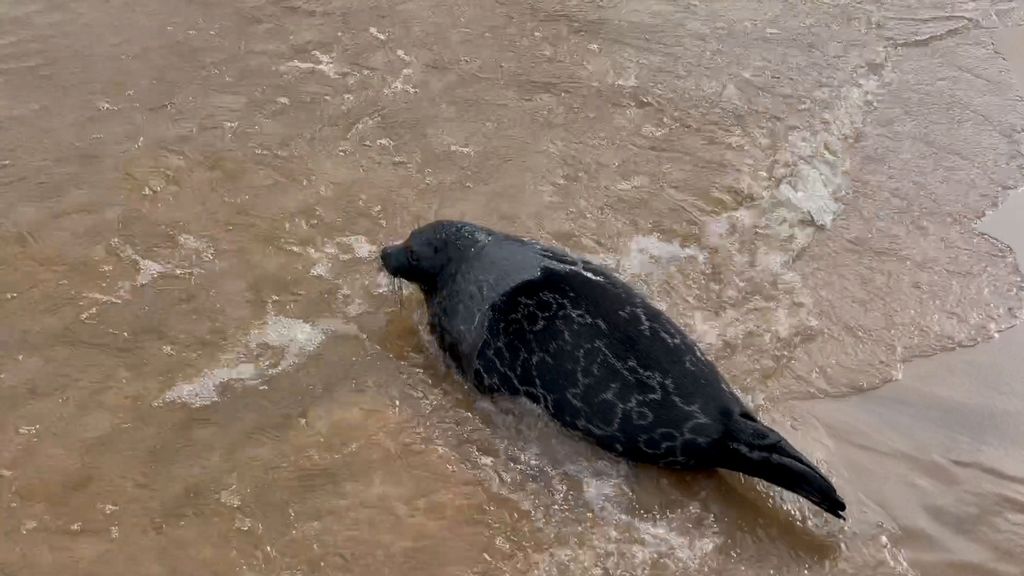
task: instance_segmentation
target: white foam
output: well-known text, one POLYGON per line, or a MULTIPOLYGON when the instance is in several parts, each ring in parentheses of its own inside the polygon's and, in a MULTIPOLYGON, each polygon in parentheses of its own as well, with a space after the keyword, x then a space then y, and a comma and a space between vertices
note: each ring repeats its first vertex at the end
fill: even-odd
POLYGON ((296 365, 317 349, 332 329, 328 326, 314 325, 298 319, 284 317, 271 314, 259 325, 250 332, 245 342, 232 353, 227 355, 225 365, 205 371, 196 378, 179 382, 153 404, 158 405, 169 403, 183 403, 195 407, 208 405, 220 400, 220 392, 226 383, 233 382, 243 385, 255 385, 273 375, 284 371, 296 365))
POLYGON ((93 292, 83 294, 84 297, 93 299, 98 300, 102 303, 106 303, 119 304, 124 301, 116 297, 110 296, 105 295, 93 292))
POLYGON ((706 258, 705 252, 698 248, 691 246, 683 247, 677 243, 664 241, 654 236, 642 236, 635 236, 630 242, 627 254, 621 258, 622 269, 628 274, 651 274, 662 268, 683 262, 689 259, 693 259, 702 264, 706 258))
POLYGON ((330 272, 331 272, 331 263, 325 259, 321 259, 309 270, 309 275, 329 280, 332 279, 330 272))
POLYGON ((841 207, 835 199, 845 193, 841 169, 837 160, 818 157, 810 160, 801 161, 796 167, 793 175, 785 179, 777 188, 777 196, 792 203, 795 207, 807 213, 817 225, 826 228, 830 227, 841 207))
POLYGON ((816 131, 796 130, 789 136, 783 157, 789 160, 790 167, 789 174, 783 178, 775 192, 776 197, 790 203, 793 207, 809 216, 818 227, 829 228, 842 207, 837 200, 847 192, 843 147, 863 124, 866 112, 879 88, 877 77, 867 73, 852 85, 844 87, 831 100, 834 107, 821 115, 816 131))
POLYGON ((344 253, 338 252, 339 259, 346 260, 355 257, 361 259, 370 259, 375 255, 377 250, 375 246, 369 242, 365 236, 359 235, 351 236, 339 238, 335 241, 341 246, 348 247, 348 252, 344 253))
POLYGON ((633 467, 566 433, 538 407, 524 400, 497 397, 478 401, 477 408, 487 415, 498 448, 496 456, 474 453, 469 460, 475 463, 474 471, 498 493, 516 502, 529 514, 539 531, 548 532, 554 526, 559 527, 551 535, 554 541, 562 542, 539 553, 532 574, 622 573, 647 574, 667 565, 684 572, 698 566, 722 541, 712 530, 707 536, 682 527, 702 522, 695 508, 676 513, 651 515, 638 512, 633 483, 635 471, 633 467))
POLYGON ((194 272, 195 270, 183 268, 179 268, 173 265, 150 260, 139 256, 133 248, 116 237, 110 241, 111 245, 122 259, 135 265, 139 271, 135 281, 135 286, 142 286, 147 284, 159 276, 167 274, 176 275, 182 275, 194 272))
POLYGON ((294 60, 287 63, 282 67, 287 68, 294 68, 304 70, 314 70, 319 71, 332 78, 341 78, 345 72, 350 72, 345 68, 340 68, 335 64, 333 55, 324 54, 315 50, 310 54, 319 61, 318 63, 310 62, 302 62, 294 60))
POLYGON ((233 366, 204 371, 198 378, 177 384, 160 398, 157 403, 161 404, 170 402, 183 403, 197 407, 211 404, 219 399, 219 387, 226 382, 235 381, 249 381, 257 377, 258 372, 254 363, 241 363, 233 366))
POLYGON ((309 271, 309 275, 329 280, 334 280, 332 273, 332 260, 348 261, 354 259, 369 260, 375 257, 378 249, 363 235, 353 235, 324 241, 320 249, 309 247, 290 245, 284 247, 289 250, 301 254, 305 254, 313 258, 315 262, 309 271))
POLYGON ((284 370, 297 363, 307 355, 317 349, 326 337, 327 330, 297 319, 271 315, 262 326, 253 331, 249 337, 250 346, 266 345, 283 350, 285 356, 275 365, 267 368, 267 374, 273 374, 284 370))
POLYGON ((411 77, 414 72, 410 69, 403 69, 400 74, 399 78, 395 80, 383 91, 385 95, 393 95, 400 92, 405 92, 411 94, 417 94, 419 89, 406 82, 406 79, 411 77))
POLYGON ((195 237, 189 234, 179 234, 177 237, 180 251, 189 253, 194 256, 199 258, 204 261, 212 261, 215 256, 215 250, 213 246, 209 241, 195 237))
POLYGON ((137 254, 132 247, 124 243, 120 239, 114 238, 110 243, 124 260, 131 262, 138 268, 139 272, 134 285, 141 286, 147 284, 159 275, 171 272, 173 268, 164 264, 143 258, 137 254))

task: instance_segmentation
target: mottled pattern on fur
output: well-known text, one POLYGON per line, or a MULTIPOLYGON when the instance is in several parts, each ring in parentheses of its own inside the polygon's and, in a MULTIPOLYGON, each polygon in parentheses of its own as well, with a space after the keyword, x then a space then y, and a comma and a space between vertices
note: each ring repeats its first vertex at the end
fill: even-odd
POLYGON ((563 425, 590 438, 608 450, 634 460, 678 468, 705 467, 722 432, 719 418, 732 416, 743 408, 696 345, 662 313, 616 280, 572 267, 544 267, 538 277, 515 286, 491 306, 489 321, 471 373, 472 382, 483 392, 521 395, 538 404, 563 425))

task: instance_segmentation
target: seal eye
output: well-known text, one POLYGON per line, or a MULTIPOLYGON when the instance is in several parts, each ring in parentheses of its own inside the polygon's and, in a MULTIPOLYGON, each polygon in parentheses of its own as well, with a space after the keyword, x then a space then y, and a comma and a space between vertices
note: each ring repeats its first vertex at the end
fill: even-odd
POLYGON ((415 265, 419 263, 419 257, 415 251, 410 248, 407 252, 407 259, 411 264, 415 265))

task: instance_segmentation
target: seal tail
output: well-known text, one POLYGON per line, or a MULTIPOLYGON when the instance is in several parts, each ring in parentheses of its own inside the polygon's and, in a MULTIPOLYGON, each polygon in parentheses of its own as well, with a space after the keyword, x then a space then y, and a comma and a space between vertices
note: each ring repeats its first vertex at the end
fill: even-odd
POLYGON ((774 430, 759 422, 748 414, 743 414, 733 420, 728 426, 725 439, 727 450, 719 467, 761 479, 801 496, 828 513, 840 519, 846 519, 843 515, 846 505, 829 479, 774 430))

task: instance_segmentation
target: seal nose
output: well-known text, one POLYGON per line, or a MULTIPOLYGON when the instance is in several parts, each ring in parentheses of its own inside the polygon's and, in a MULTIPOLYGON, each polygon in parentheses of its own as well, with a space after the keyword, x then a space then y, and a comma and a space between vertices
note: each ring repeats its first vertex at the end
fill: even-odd
POLYGON ((402 249, 401 245, 394 245, 385 247, 381 250, 380 259, 382 264, 386 271, 392 275, 397 275, 398 269, 400 264, 402 253, 402 249))

